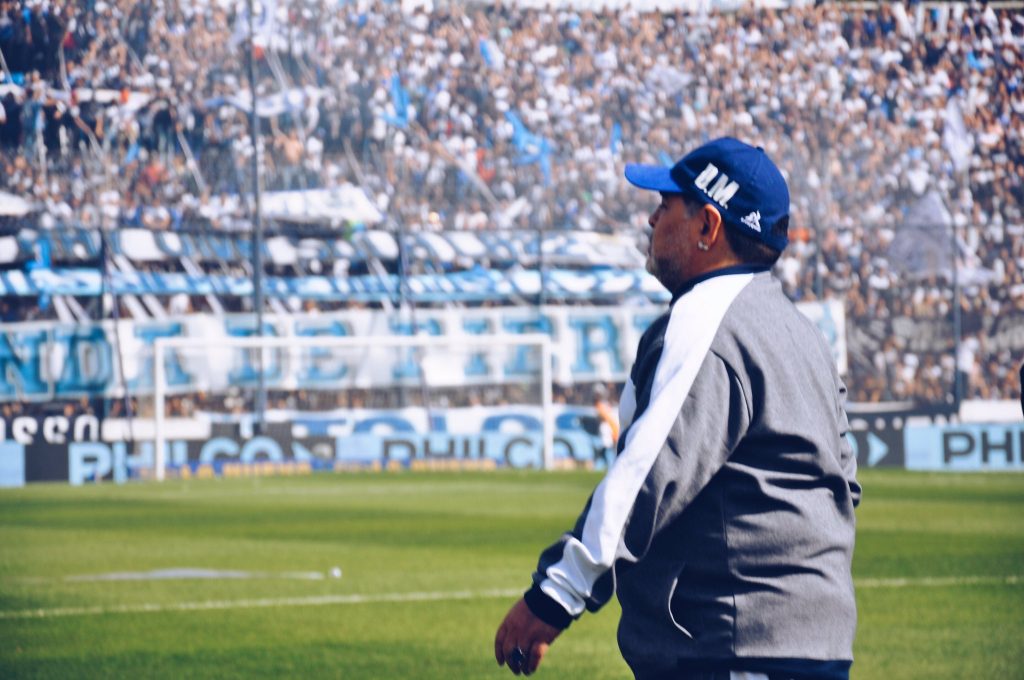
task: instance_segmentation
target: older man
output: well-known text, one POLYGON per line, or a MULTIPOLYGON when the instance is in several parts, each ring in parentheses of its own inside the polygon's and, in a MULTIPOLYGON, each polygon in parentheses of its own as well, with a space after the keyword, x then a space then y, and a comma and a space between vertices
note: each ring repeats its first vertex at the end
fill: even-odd
POLYGON ((661 196, 648 224, 653 228, 647 268, 673 295, 671 306, 643 335, 621 402, 622 427, 617 459, 591 497, 574 528, 541 554, 533 585, 507 615, 495 638, 495 657, 515 673, 535 671, 552 641, 586 609, 597 610, 616 592, 623 610, 618 634, 621 651, 637 678, 687 680, 806 678, 848 679, 856 619, 851 564, 860 487, 855 478, 856 460, 846 439, 845 391, 822 333, 792 305, 769 270, 787 244, 790 199, 785 179, 763 150, 726 137, 695 149, 670 168, 632 165, 625 168, 628 181, 661 196))

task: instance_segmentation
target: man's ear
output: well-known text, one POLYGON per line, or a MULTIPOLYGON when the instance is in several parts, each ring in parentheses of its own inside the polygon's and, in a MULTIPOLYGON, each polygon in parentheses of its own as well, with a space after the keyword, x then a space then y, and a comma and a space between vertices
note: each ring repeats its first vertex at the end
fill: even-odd
POLYGON ((716 207, 710 204, 705 204, 702 209, 702 220, 701 235, 711 239, 712 241, 716 239, 722 224, 722 219, 721 215, 716 207))

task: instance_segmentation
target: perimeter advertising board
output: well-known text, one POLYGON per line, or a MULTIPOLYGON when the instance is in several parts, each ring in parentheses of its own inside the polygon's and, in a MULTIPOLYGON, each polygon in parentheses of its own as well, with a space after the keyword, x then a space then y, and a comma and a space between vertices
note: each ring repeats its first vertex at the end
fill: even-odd
MULTIPOLYGON (((504 406, 449 409, 442 418, 415 408, 395 410, 355 409, 336 414, 278 413, 285 421, 270 424, 262 435, 254 433, 250 423, 232 424, 203 420, 171 419, 165 453, 168 476, 201 477, 289 474, 370 469, 541 468, 542 454, 540 408, 504 406)), ((153 422, 139 419, 129 427, 124 421, 108 420, 101 428, 93 415, 69 419, 59 415, 36 419, 25 415, 0 424, 4 438, 0 443, 0 486, 19 486, 36 481, 64 481, 77 484, 153 477, 153 422)), ((907 419, 862 412, 851 418, 849 441, 861 469, 881 467, 937 471, 1024 471, 1024 422, 982 423, 907 424, 907 419)), ((595 409, 555 405, 554 459, 556 467, 606 467, 614 458, 614 450, 601 434, 595 409)))
POLYGON ((914 470, 988 471, 1024 471, 1024 423, 1011 424, 963 424, 936 426, 908 426, 905 432, 906 456, 906 468, 914 470))
MULTIPOLYGON (((254 433, 251 424, 234 424, 178 419, 170 423, 165 451, 168 476, 240 476, 256 474, 304 474, 321 470, 479 468, 541 468, 543 460, 541 408, 507 406, 448 409, 442 418, 415 408, 396 410, 356 409, 326 417, 297 412, 287 415, 287 422, 271 423, 262 434, 254 433)), ((74 419, 67 426, 49 427, 22 416, 8 429, 18 438, 0 442, 0 486, 18 486, 37 481, 67 481, 74 485, 104 481, 120 482, 154 476, 153 422, 139 419, 131 426, 138 439, 122 436, 130 430, 120 422, 107 421, 116 427, 104 427, 104 438, 96 437, 100 428, 78 427, 74 419)), ((612 457, 608 441, 600 436, 594 408, 555 406, 554 459, 556 467, 603 467, 612 457)))

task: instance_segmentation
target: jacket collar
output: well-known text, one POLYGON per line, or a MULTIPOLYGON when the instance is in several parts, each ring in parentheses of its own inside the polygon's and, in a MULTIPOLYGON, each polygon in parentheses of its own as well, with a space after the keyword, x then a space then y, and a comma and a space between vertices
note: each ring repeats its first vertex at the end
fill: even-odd
POLYGON ((771 266, 761 265, 736 265, 715 270, 689 279, 680 286, 673 294, 672 299, 670 304, 674 304, 677 300, 690 291, 697 285, 702 282, 715 277, 729 275, 766 272, 771 270, 771 266))

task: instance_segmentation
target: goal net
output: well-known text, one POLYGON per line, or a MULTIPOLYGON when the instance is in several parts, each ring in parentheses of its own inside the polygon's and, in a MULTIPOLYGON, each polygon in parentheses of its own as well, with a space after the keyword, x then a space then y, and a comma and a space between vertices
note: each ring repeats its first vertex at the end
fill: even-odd
POLYGON ((552 468, 554 461, 554 422, 552 400, 552 347, 547 334, 524 335, 287 337, 158 338, 154 344, 153 432, 154 436, 153 476, 246 473, 255 466, 286 473, 295 469, 498 467, 503 466, 552 468))

